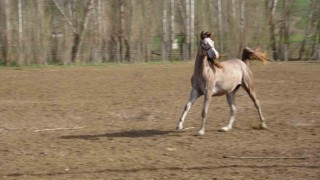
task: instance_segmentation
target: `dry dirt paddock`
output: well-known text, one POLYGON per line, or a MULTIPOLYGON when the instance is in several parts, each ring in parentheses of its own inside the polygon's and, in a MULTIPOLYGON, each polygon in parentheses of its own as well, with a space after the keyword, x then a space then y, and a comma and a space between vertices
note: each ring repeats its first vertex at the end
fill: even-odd
POLYGON ((116 65, 93 67, 61 67, 10 69, 0 68, 0 179, 116 179, 219 179, 278 179, 286 180, 309 179, 319 180, 320 173, 320 63, 285 63, 253 64, 251 68, 255 75, 256 89, 269 130, 258 130, 258 116, 250 99, 243 90, 239 91, 236 97, 238 113, 234 129, 226 133, 216 131, 226 124, 229 112, 225 97, 214 97, 210 106, 207 123, 207 133, 203 136, 195 136, 200 123, 201 108, 203 103, 203 97, 198 100, 188 114, 185 124, 185 130, 175 131, 176 124, 189 95, 190 87, 190 78, 193 71, 193 63, 164 64, 116 65))

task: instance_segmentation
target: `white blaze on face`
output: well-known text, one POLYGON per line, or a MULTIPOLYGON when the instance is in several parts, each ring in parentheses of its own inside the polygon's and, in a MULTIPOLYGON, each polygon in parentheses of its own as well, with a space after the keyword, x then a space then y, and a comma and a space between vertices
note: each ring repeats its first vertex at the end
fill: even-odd
POLYGON ((211 58, 215 57, 216 59, 219 58, 219 54, 217 50, 215 49, 214 45, 214 41, 209 38, 206 38, 206 43, 207 41, 208 45, 210 45, 211 48, 210 49, 209 48, 207 52, 209 57, 211 58))

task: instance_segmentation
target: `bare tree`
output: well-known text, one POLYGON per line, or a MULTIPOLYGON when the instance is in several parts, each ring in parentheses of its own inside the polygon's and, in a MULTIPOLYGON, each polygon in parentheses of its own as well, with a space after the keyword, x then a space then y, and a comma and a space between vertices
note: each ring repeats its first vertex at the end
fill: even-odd
POLYGON ((242 51, 243 47, 244 49, 245 43, 245 39, 246 41, 245 34, 245 0, 240 0, 240 46, 238 50, 239 50, 239 57, 241 57, 242 51))
POLYGON ((217 5, 217 9, 218 23, 218 32, 219 42, 218 40, 219 44, 219 47, 218 47, 220 51, 221 54, 223 50, 223 40, 222 36, 223 38, 222 25, 222 6, 221 2, 222 4, 221 0, 217 0, 216 5, 217 5))
POLYGON ((195 5, 194 0, 190 0, 190 55, 188 55, 193 57, 195 49, 195 5))
POLYGON ((186 28, 185 33, 186 31, 185 36, 186 36, 185 39, 186 39, 184 45, 183 50, 184 54, 184 58, 182 59, 188 59, 192 58, 190 56, 190 0, 185 0, 186 13, 185 24, 185 30, 186 28))
POLYGON ((283 39, 283 53, 284 61, 288 61, 289 57, 288 58, 289 52, 288 53, 289 49, 289 18, 290 12, 289 7, 288 0, 283 0, 283 8, 284 6, 283 15, 283 39))
POLYGON ((270 44, 272 52, 273 59, 277 60, 278 58, 276 42, 275 22, 275 14, 278 1, 279 0, 270 0, 272 1, 266 0, 267 9, 268 15, 268 21, 270 36, 270 44))
POLYGON ((94 62, 96 62, 100 63, 102 60, 102 54, 103 54, 102 50, 104 38, 103 32, 104 30, 103 25, 104 27, 103 18, 103 13, 104 3, 106 3, 102 0, 97 0, 97 7, 95 10, 95 25, 98 27, 94 30, 94 35, 93 40, 94 38, 93 49, 93 53, 92 57, 94 62))
MULTIPOLYGON (((45 43, 45 39, 44 26, 44 19, 43 21, 44 15, 44 6, 43 1, 35 0, 34 4, 36 5, 36 11, 38 15, 36 19, 37 21, 38 26, 36 28, 36 40, 37 48, 44 47, 46 47, 45 43)), ((37 64, 42 65, 47 65, 46 53, 46 49, 41 50, 43 51, 37 51, 36 58, 36 60, 37 64)), ((19 56, 19 59, 23 57, 19 56)), ((19 12, 19 17, 20 17, 20 13, 19 12)), ((21 19, 23 19, 22 18, 18 18, 21 19)), ((22 0, 18 0, 20 1, 22 0)), ((21 48, 20 50, 22 50, 21 48)), ((20 32, 19 33, 20 35, 20 32)))
MULTIPOLYGON (((182 1, 183 0, 178 0, 176 1, 179 14, 178 12, 177 16, 181 18, 176 18, 180 20, 177 21, 177 25, 181 27, 185 27, 185 22, 186 16, 184 8, 182 1)), ((186 32, 185 28, 182 28, 180 32, 182 36, 181 35, 181 40, 179 44, 179 53, 180 53, 179 55, 181 60, 185 59, 184 58, 184 52, 185 40, 186 32)))
POLYGON ((87 29, 89 21, 89 18, 94 7, 94 1, 96 0, 90 0, 87 4, 87 6, 85 10, 85 14, 83 22, 81 24, 80 29, 78 34, 75 34, 74 40, 74 44, 72 52, 72 62, 74 62, 78 64, 80 63, 80 49, 82 46, 83 40, 82 42, 85 33, 87 29))
POLYGON ((312 42, 310 50, 310 56, 309 60, 320 60, 320 4, 313 0, 313 8, 312 6, 314 13, 313 12, 312 26, 313 32, 311 36, 311 42, 312 42))
POLYGON ((167 0, 163 0, 163 9, 162 26, 162 51, 161 56, 162 54, 162 60, 167 60, 167 38, 168 34, 167 29, 167 9, 168 5, 167 0))
POLYGON ((84 18, 81 24, 80 25, 78 32, 70 19, 66 14, 62 8, 57 1, 58 0, 52 0, 72 30, 73 32, 74 40, 71 54, 71 62, 76 62, 74 63, 79 64, 80 62, 80 49, 82 45, 83 41, 82 42, 84 34, 87 29, 89 21, 89 18, 93 9, 95 0, 89 0, 85 9, 85 13, 84 18))
POLYGON ((124 58, 124 52, 125 46, 124 42, 125 36, 124 38, 125 34, 124 32, 125 30, 125 19, 124 15, 125 9, 125 5, 124 0, 120 0, 119 2, 120 12, 120 20, 119 24, 120 24, 119 34, 118 39, 119 37, 119 59, 120 57, 119 61, 122 62, 123 62, 124 58))
POLYGON ((3 1, 5 9, 5 15, 4 13, 5 19, 5 31, 4 46, 2 54, 3 52, 4 61, 6 65, 10 65, 11 63, 11 51, 12 43, 11 20, 10 22, 11 16, 11 7, 10 2, 9 0, 5 0, 3 1))
POLYGON ((232 15, 234 19, 237 17, 236 6, 236 0, 232 0, 232 15))
POLYGON ((175 40, 175 0, 170 0, 170 38, 169 55, 169 59, 172 60, 173 58, 173 50, 172 46, 175 40))
POLYGON ((314 9, 313 7, 315 6, 314 2, 316 1, 311 1, 310 4, 310 9, 307 21, 307 26, 305 27, 303 41, 302 40, 301 45, 300 47, 298 59, 303 59, 303 56, 306 50, 305 47, 306 42, 307 38, 308 34, 309 35, 311 27, 312 20, 313 18, 314 9))

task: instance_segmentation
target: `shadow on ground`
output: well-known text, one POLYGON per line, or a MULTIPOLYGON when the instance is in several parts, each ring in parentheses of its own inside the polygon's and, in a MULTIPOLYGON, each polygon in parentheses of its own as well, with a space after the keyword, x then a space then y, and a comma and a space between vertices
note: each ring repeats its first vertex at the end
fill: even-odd
POLYGON ((76 139, 93 140, 97 140, 100 138, 105 138, 103 137, 112 138, 126 138, 124 137, 130 138, 134 138, 151 137, 155 136, 172 135, 179 133, 179 131, 170 131, 156 130, 153 129, 149 130, 135 130, 129 131, 115 132, 102 134, 92 135, 78 135, 62 136, 59 138, 64 139, 76 139))

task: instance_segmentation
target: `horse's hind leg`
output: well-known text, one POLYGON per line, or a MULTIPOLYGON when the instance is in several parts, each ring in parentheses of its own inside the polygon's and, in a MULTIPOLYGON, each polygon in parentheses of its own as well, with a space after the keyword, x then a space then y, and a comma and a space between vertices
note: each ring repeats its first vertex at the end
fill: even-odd
POLYGON ((235 117, 237 109, 235 103, 234 99, 235 95, 235 94, 239 88, 241 86, 239 86, 235 88, 235 90, 225 96, 227 96, 227 101, 230 108, 230 117, 228 123, 228 125, 220 129, 220 131, 225 132, 226 132, 232 129, 234 121, 235 121, 235 117))
POLYGON ((188 111, 189 111, 194 102, 198 99, 200 95, 199 95, 198 91, 197 91, 194 89, 193 88, 190 94, 190 97, 188 102, 185 106, 184 110, 178 122, 178 124, 176 128, 178 130, 184 129, 183 128, 183 124, 188 111))
POLYGON ((251 86, 247 83, 246 83, 242 85, 245 85, 243 86, 246 91, 252 100, 259 114, 260 120, 260 127, 261 129, 265 129, 267 128, 264 117, 263 118, 262 112, 259 101, 256 96, 256 94, 254 90, 252 83, 251 86))

